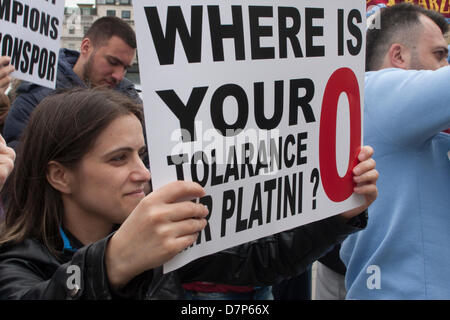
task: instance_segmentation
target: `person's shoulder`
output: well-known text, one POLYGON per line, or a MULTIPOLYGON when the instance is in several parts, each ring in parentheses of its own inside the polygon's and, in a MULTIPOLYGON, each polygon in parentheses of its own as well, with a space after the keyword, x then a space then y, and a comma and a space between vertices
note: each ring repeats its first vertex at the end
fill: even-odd
POLYGON ((43 99, 51 94, 54 90, 34 84, 30 84, 29 86, 22 90, 17 92, 17 94, 14 100, 11 105, 10 111, 20 117, 21 117, 25 114, 29 115, 35 108, 43 99))
POLYGON ((49 94, 52 90, 52 89, 36 84, 31 82, 23 81, 19 86, 17 89, 16 95, 16 99, 20 97, 30 96, 34 96, 38 98, 41 96, 45 96, 49 94))
POLYGON ((375 71, 369 71, 365 73, 365 85, 367 86, 376 82, 381 79, 383 80, 392 78, 398 75, 402 72, 402 69, 392 68, 386 68, 388 69, 383 69, 375 71))
POLYGON ((450 74, 450 65, 436 70, 408 70, 397 68, 391 68, 383 69, 378 71, 366 72, 365 77, 365 87, 371 92, 380 90, 392 92, 398 90, 408 90, 409 95, 417 94, 421 94, 431 88, 433 90, 442 91, 442 88, 447 86, 448 81, 448 77, 450 74))
POLYGON ((129 80, 125 78, 124 78, 117 87, 116 90, 123 93, 132 99, 139 103, 143 103, 139 95, 139 91, 136 87, 134 83, 129 80))
POLYGON ((119 84, 117 88, 119 90, 136 90, 134 83, 126 78, 124 78, 119 84))
POLYGON ((369 71, 365 73, 366 81, 371 79, 384 78, 405 78, 414 77, 422 75, 437 75, 450 72, 450 66, 446 66, 440 68, 436 70, 429 70, 425 69, 419 70, 411 69, 391 68, 387 68, 375 71, 369 71))
POLYGON ((411 73, 416 71, 418 70, 407 70, 399 68, 386 68, 381 70, 373 71, 369 71, 365 73, 366 80, 371 79, 383 77, 391 77, 404 76, 409 73, 411 73))

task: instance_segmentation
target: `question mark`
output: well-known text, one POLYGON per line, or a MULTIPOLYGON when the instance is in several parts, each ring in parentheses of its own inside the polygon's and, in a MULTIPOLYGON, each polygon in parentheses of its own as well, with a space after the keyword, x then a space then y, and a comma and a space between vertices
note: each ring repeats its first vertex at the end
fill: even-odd
POLYGON ((319 172, 317 168, 314 168, 312 171, 310 181, 312 183, 314 183, 313 191, 313 195, 312 208, 314 211, 316 208, 316 199, 315 199, 317 192, 318 187, 320 178, 319 177, 319 172))

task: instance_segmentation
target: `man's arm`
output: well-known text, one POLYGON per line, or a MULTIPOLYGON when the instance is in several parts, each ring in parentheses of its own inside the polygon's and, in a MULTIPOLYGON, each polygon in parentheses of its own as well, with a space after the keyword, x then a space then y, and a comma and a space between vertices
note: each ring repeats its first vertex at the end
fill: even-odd
POLYGON ((427 70, 418 71, 414 70, 388 69, 368 74, 365 87, 365 120, 368 125, 374 125, 379 133, 397 145, 415 145, 423 143, 439 132, 450 127, 450 91, 448 87, 450 80, 450 67, 444 67, 435 71, 427 70))

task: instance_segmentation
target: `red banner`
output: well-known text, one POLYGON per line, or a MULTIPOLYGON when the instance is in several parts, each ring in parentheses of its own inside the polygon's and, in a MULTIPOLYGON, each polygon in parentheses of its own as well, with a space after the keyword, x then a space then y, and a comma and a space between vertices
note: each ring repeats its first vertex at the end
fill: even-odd
POLYGON ((367 7, 378 4, 386 4, 387 6, 391 6, 400 3, 414 3, 423 7, 427 9, 432 10, 439 12, 449 19, 450 17, 450 0, 366 0, 367 7))

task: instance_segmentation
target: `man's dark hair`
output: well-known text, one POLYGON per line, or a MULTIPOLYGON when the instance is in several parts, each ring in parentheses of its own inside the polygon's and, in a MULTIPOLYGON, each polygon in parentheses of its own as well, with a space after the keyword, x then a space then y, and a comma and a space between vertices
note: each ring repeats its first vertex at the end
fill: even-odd
POLYGON ((117 17, 107 16, 99 19, 95 21, 86 33, 84 38, 89 38, 95 47, 96 46, 101 45, 109 40, 111 37, 116 36, 120 38, 132 48, 136 50, 136 36, 134 31, 127 22, 117 17))
POLYGON ((422 24, 420 20, 421 15, 429 17, 441 30, 444 35, 447 32, 449 27, 444 16, 435 11, 425 9, 420 6, 406 3, 402 3, 394 6, 380 9, 379 16, 375 18, 379 20, 380 24, 378 28, 371 29, 367 30, 366 71, 370 71, 377 70, 381 68, 382 61, 392 44, 398 42, 412 47, 417 39, 417 33, 420 29, 419 28, 422 24))

